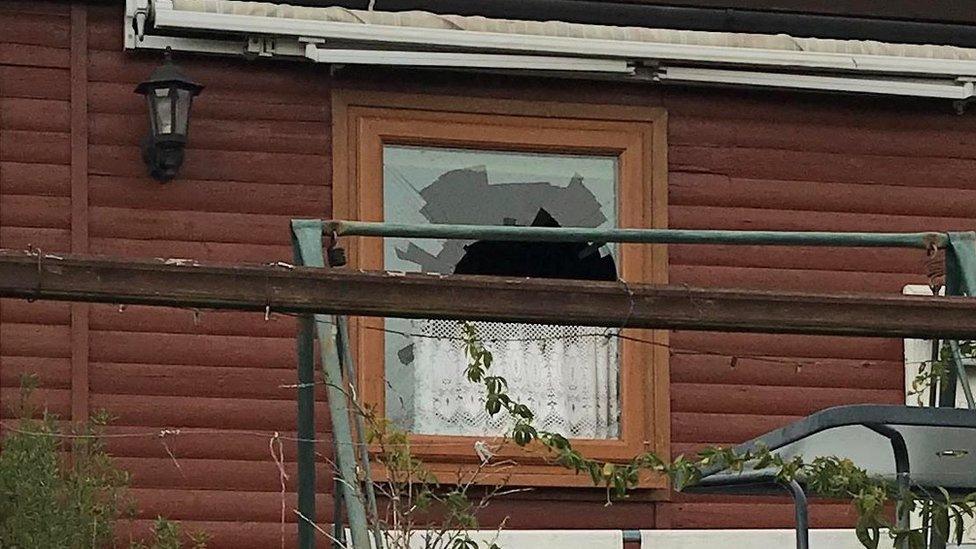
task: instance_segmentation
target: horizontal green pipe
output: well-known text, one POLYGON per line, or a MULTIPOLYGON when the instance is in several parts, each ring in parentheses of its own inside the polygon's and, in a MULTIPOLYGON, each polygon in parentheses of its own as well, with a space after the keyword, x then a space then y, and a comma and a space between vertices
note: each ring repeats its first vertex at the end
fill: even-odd
POLYGON ((334 232, 337 236, 361 236, 444 239, 575 242, 614 242, 676 244, 724 244, 859 247, 888 247, 929 249, 934 245, 940 248, 947 246, 948 235, 936 232, 904 233, 790 232, 786 231, 731 231, 709 230, 558 228, 542 227, 426 224, 409 225, 374 222, 342 221, 333 220, 324 222, 324 229, 328 235, 334 232))

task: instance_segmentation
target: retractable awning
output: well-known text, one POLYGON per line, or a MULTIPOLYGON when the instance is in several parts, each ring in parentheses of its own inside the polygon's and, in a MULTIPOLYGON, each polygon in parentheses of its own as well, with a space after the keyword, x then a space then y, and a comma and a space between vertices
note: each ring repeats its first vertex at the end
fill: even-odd
POLYGON ((739 33, 727 33, 578 24, 555 21, 539 22, 437 14, 417 11, 397 12, 354 10, 338 7, 299 7, 275 3, 228 0, 127 0, 126 45, 130 48, 171 48, 216 53, 296 58, 331 64, 360 64, 538 72, 625 79, 775 87, 930 97, 964 100, 973 96, 976 77, 976 49, 931 45, 920 45, 739 33))

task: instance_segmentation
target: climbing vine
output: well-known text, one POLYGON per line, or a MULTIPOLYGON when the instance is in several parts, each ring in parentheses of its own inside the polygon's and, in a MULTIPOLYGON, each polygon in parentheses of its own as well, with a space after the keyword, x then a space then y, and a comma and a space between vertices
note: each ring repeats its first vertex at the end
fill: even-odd
MULTIPOLYGON (((898 486, 892 481, 871 475, 848 459, 826 456, 805 461, 800 455, 787 460, 765 448, 739 453, 729 448, 712 447, 701 450, 694 458, 679 456, 673 459, 665 459, 650 452, 642 453, 625 462, 600 461, 588 458, 574 448, 571 442, 561 434, 538 429, 533 424, 534 414, 527 406, 509 393, 507 380, 491 371, 493 356, 478 337, 476 329, 471 323, 462 322, 461 326, 467 360, 465 375, 470 382, 482 384, 485 390, 485 409, 490 416, 506 413, 514 423, 509 436, 519 446, 540 445, 555 463, 581 474, 589 475, 594 484, 607 488, 608 501, 626 497, 630 491, 639 486, 642 473, 666 475, 677 492, 692 486, 702 479, 706 471, 721 469, 741 472, 747 467, 758 469, 774 468, 779 482, 802 480, 811 492, 827 498, 850 500, 858 516, 855 531, 860 543, 868 549, 877 549, 884 529, 898 548, 925 549, 927 534, 922 528, 899 528, 889 517, 888 510, 893 503, 897 517, 918 511, 925 517, 935 517, 934 527, 946 534, 958 544, 962 541, 965 517, 976 517, 976 493, 955 499, 943 488, 936 494, 920 494, 898 486)), ((937 380, 943 378, 951 358, 944 350, 940 358, 923 371, 912 389, 920 392, 937 380)), ((973 342, 965 342, 960 345, 965 356, 972 357, 976 352, 973 342)))

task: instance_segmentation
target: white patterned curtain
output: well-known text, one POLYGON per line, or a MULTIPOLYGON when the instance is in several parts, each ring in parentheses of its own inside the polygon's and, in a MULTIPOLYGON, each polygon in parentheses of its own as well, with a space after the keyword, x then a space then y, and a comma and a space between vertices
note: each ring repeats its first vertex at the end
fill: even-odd
MULTIPOLYGON (((510 395, 527 405, 535 415, 534 425, 540 429, 556 432, 571 438, 610 439, 619 437, 619 366, 617 341, 601 328, 479 322, 474 324, 480 339, 493 356, 491 375, 503 376, 508 382, 510 395)), ((413 320, 413 332, 420 335, 413 338, 414 372, 412 432, 423 434, 462 435, 500 435, 511 427, 511 420, 502 412, 491 419, 485 409, 483 384, 469 382, 465 375, 467 360, 457 321, 413 320)))

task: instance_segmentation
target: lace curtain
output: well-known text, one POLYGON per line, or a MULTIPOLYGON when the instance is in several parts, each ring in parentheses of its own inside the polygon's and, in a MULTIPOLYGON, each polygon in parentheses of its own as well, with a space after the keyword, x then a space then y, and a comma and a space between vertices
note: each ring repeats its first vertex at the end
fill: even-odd
MULTIPOLYGON (((619 368, 617 340, 600 328, 478 322, 475 327, 486 348, 493 353, 492 373, 508 380, 510 394, 526 404, 536 415, 534 424, 540 429, 557 432, 572 438, 609 439, 619 436, 619 368)), ((511 427, 511 420, 503 413, 491 419, 484 408, 484 386, 468 381, 464 374, 467 362, 463 341, 459 340, 460 330, 456 321, 414 320, 414 332, 422 336, 413 338, 414 352, 412 432, 424 434, 460 435, 499 435, 511 427)))

